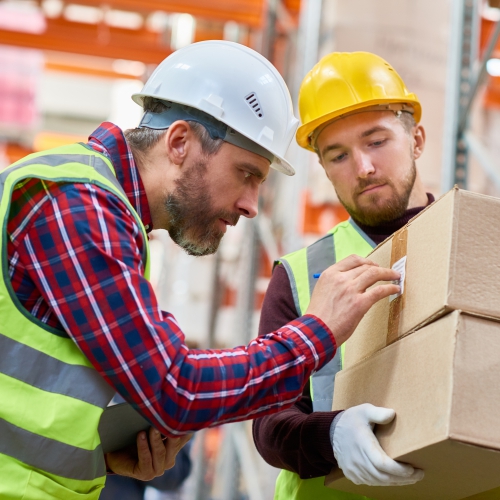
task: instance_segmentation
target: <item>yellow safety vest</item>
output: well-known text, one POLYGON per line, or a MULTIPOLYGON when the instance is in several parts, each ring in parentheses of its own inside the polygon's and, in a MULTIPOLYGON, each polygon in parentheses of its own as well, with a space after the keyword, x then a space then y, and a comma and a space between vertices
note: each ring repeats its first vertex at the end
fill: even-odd
MULTIPOLYGON (((301 315, 307 310, 316 281, 314 274, 320 273, 330 266, 352 254, 367 256, 376 244, 350 219, 337 225, 325 236, 308 247, 285 256, 280 261, 285 268, 289 278, 297 312, 301 315)), ((274 500, 370 500, 366 497, 338 491, 324 487, 324 477, 309 479, 301 479, 298 474, 283 469, 277 478, 274 500)), ((313 375, 310 380, 313 411, 330 411, 332 406, 335 374, 341 369, 344 355, 344 344, 332 360, 320 370, 313 375)))
POLYGON ((12 192, 20 181, 30 178, 46 179, 55 182, 92 183, 113 193, 125 203, 143 232, 146 243, 143 259, 145 263, 145 277, 149 275, 148 241, 144 227, 117 180, 111 161, 82 144, 75 144, 27 156, 0 173, 0 222, 3 229, 0 235, 1 262, 0 275, 0 499, 8 500, 97 500, 105 482, 105 463, 97 429, 101 414, 115 392, 99 374, 66 332, 48 326, 29 314, 23 307, 13 291, 8 272, 6 227, 11 203, 12 192))

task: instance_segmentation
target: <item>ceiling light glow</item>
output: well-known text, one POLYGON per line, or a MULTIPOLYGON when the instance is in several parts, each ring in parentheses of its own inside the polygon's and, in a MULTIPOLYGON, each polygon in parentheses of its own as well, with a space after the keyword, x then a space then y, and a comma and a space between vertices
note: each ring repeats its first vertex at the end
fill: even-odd
POLYGON ((103 13, 101 9, 95 7, 76 4, 69 4, 64 10, 64 18, 69 21, 82 23, 89 24, 97 24, 102 21, 103 17, 103 13))
POLYGON ((496 77, 500 76, 500 59, 494 58, 487 60, 486 67, 486 69, 489 75, 496 77))
POLYGON ((146 24, 148 30, 160 33, 164 32, 168 28, 169 24, 169 15, 162 11, 155 11, 149 15, 147 19, 146 24))
POLYGON ((224 24, 223 35, 224 40, 235 42, 239 42, 240 34, 240 28, 239 24, 234 21, 228 21, 224 24))
POLYGON ((137 77, 141 77, 145 73, 146 69, 146 65, 139 61, 133 61, 118 59, 112 62, 112 69, 116 72, 122 74, 129 75, 137 77))
POLYGON ((135 12, 118 10, 113 9, 106 11, 105 16, 105 22, 109 25, 118 28, 131 29, 136 30, 141 28, 143 24, 143 17, 139 13, 135 12))
POLYGON ((195 21, 194 17, 188 14, 176 14, 171 16, 172 27, 171 46, 174 50, 184 47, 193 43, 195 30, 195 21))
POLYGON ((41 4, 44 13, 46 17, 51 18, 55 18, 59 17, 62 13, 64 5, 62 0, 43 0, 41 4))

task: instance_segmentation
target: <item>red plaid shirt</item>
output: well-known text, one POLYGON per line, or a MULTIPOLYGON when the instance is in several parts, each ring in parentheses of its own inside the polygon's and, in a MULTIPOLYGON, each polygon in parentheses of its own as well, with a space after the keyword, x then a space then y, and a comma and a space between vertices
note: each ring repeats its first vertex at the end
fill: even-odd
MULTIPOLYGON (((142 413, 153 425, 167 435, 175 435, 219 424, 267 414, 290 405, 300 397, 304 385, 313 371, 319 369, 334 356, 335 348, 333 336, 326 326, 314 316, 304 316, 275 332, 252 341, 249 345, 225 350, 190 350, 185 346, 183 334, 173 316, 160 310, 151 285, 143 277, 142 253, 145 242, 132 214, 118 197, 92 184, 76 183, 58 183, 28 178, 17 185, 13 195, 7 228, 9 269, 12 286, 23 307, 56 335, 70 336, 111 386, 142 413)), ((109 158, 115 167, 118 180, 148 230, 152 227, 147 197, 130 149, 120 128, 105 122, 90 137, 89 145, 109 158)))

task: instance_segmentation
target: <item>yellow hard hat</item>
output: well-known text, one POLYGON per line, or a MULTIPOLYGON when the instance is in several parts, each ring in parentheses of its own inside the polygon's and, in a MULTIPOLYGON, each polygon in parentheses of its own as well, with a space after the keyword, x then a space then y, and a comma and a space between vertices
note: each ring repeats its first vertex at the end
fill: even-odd
POLYGON ((298 102, 301 124, 296 133, 298 145, 314 151, 314 144, 310 142, 315 132, 333 120, 356 111, 369 111, 365 108, 381 109, 390 109, 394 111, 407 111, 412 112, 417 124, 421 117, 421 105, 416 95, 409 92, 400 76, 384 59, 374 54, 366 52, 356 52, 348 53, 334 52, 322 58, 305 77, 301 85, 298 102))

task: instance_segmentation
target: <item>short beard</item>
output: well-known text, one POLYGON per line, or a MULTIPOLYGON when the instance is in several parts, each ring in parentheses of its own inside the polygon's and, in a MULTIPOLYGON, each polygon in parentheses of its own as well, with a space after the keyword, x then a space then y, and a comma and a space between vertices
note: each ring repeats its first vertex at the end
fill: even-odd
POLYGON ((207 173, 207 163, 201 161, 187 168, 181 178, 175 181, 176 186, 173 192, 169 194, 165 202, 165 207, 169 217, 169 234, 172 240, 190 255, 197 256, 203 256, 215 253, 224 234, 217 226, 217 222, 220 217, 235 226, 240 216, 224 211, 216 212, 213 208, 213 200, 207 189, 207 185, 204 179, 207 173))
POLYGON ((338 196, 339 200, 354 221, 362 225, 373 227, 392 221, 401 217, 405 214, 416 178, 416 164, 413 159, 411 169, 403 184, 401 193, 398 192, 393 182, 389 179, 379 179, 375 182, 371 181, 373 180, 361 182, 357 188, 364 189, 371 185, 377 184, 382 180, 393 189, 394 195, 381 206, 378 204, 380 200, 378 194, 368 195, 368 201, 371 205, 370 209, 358 207, 353 201, 353 205, 349 205, 338 196))

